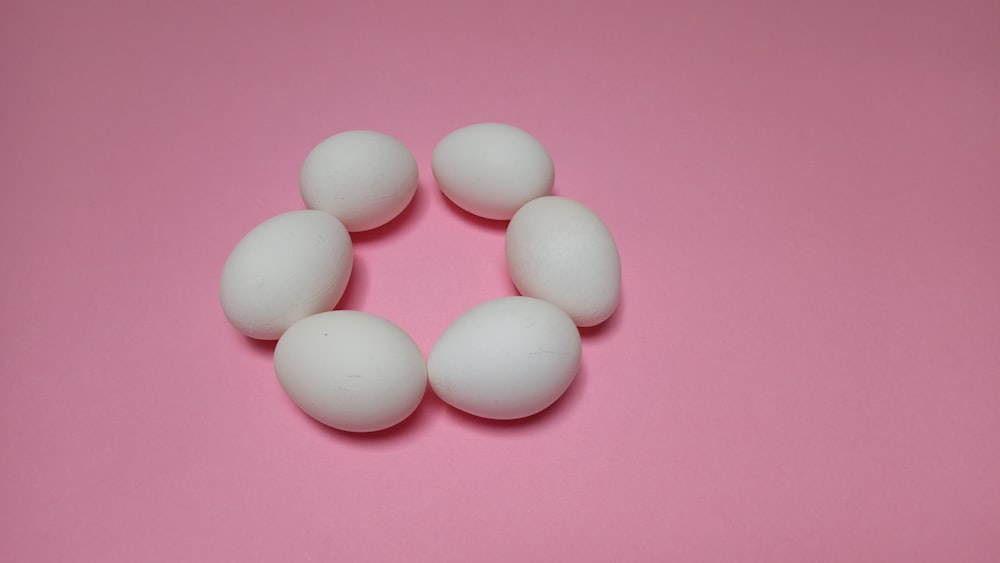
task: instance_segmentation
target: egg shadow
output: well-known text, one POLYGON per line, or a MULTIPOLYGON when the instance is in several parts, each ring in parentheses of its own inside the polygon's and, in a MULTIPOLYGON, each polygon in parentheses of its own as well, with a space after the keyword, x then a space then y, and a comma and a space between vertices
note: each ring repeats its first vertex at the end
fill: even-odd
MULTIPOLYGON (((589 327, 578 327, 579 332, 581 337, 584 341, 599 342, 612 338, 620 330, 623 317, 625 316, 625 291, 623 288, 620 293, 618 303, 615 312, 605 321, 597 325, 589 327)), ((509 285, 510 295, 518 296, 522 295, 513 280, 509 279, 509 285)))
POLYGON ((349 443, 362 447, 378 447, 410 439, 411 436, 425 430, 429 427, 434 413, 441 410, 440 402, 428 386, 417 408, 407 418, 395 425, 381 430, 370 432, 353 432, 337 429, 326 425, 310 416, 302 410, 289 398, 285 397, 288 407, 294 409, 313 429, 330 438, 349 443), (428 405, 428 403, 438 403, 438 405, 428 405))
POLYGON ((427 213, 429 209, 425 194, 426 188, 423 181, 419 181, 413 197, 404 209, 395 217, 383 225, 370 230, 350 233, 353 245, 365 245, 389 238, 396 237, 401 233, 413 229, 427 213))
POLYGON ((243 341, 245 347, 255 354, 268 357, 273 357, 274 351, 277 344, 277 339, 271 340, 265 340, 253 338, 245 335, 240 334, 239 336, 243 341))
POLYGON ((455 216, 468 225, 478 229, 494 232, 505 233, 510 220, 487 219, 469 212, 463 209, 446 196, 442 190, 436 189, 439 199, 444 202, 444 206, 455 216))
POLYGON ((441 399, 435 396, 436 400, 447 410, 449 418, 462 425, 478 429, 493 434, 520 434, 540 431, 546 427, 555 425, 570 415, 572 411, 582 399, 588 378, 585 361, 581 360, 580 367, 573 381, 567 390, 552 405, 538 413, 524 418, 509 420, 498 420, 485 418, 470 414, 448 405, 441 399))
POLYGON ((367 267, 357 254, 354 253, 351 274, 345 291, 335 307, 335 310, 360 310, 362 307, 368 294, 370 285, 370 279, 367 267))
POLYGON ((597 325, 589 327, 581 327, 579 330, 581 337, 586 341, 599 342, 610 339, 616 335, 621 327, 622 320, 626 313, 625 301, 625 291, 622 289, 617 307, 614 313, 605 321, 597 325))

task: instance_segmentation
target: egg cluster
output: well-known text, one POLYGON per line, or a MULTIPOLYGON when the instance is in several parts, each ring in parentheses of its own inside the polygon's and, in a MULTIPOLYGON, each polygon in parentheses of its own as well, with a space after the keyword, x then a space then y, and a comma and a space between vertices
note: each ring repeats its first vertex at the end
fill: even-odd
POLYGON ((569 198, 550 196, 554 180, 553 162, 545 148, 530 134, 505 124, 483 123, 456 130, 442 139, 433 152, 432 171, 443 193, 462 209, 487 219, 509 220, 505 242, 508 271, 521 296, 502 297, 477 305, 456 319, 439 337, 426 360, 408 333, 388 320, 360 311, 334 310, 348 285, 353 263, 351 233, 369 230, 388 223, 406 208, 417 190, 417 163, 409 150, 394 138, 373 131, 349 131, 329 137, 310 152, 301 169, 300 188, 307 210, 287 212, 264 221, 239 241, 226 262, 221 275, 220 300, 227 319, 239 331, 252 338, 278 340, 274 354, 275 371, 281 387, 303 411, 328 426, 352 432, 378 431, 401 422, 418 407, 428 383, 443 401, 473 415, 499 420, 528 417, 548 407, 566 391, 579 369, 582 347, 578 327, 597 325, 610 317, 619 302, 621 278, 620 260, 615 242, 602 220, 587 207, 569 198))

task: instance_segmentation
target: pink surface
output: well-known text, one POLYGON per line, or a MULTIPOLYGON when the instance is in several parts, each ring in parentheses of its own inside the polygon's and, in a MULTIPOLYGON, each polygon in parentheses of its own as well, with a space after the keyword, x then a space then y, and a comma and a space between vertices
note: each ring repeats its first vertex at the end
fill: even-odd
POLYGON ((0 561, 999 561, 1000 550, 1000 6, 995 2, 298 2, 0 2, 0 313, 0 561), (557 168, 557 193, 583 201, 605 219, 621 248, 624 288, 621 310, 604 326, 584 332, 584 368, 568 394, 545 414, 516 424, 491 423, 457 413, 429 394, 410 422, 378 436, 348 436, 313 423, 283 395, 272 373, 270 345, 251 342, 229 328, 218 306, 217 282, 226 255, 245 232, 267 217, 300 206, 297 169, 313 144, 338 131, 366 127, 396 136, 415 152, 423 179, 414 205, 392 226, 356 238, 357 270, 344 305, 385 316, 407 329, 426 353, 449 321, 477 302, 513 293, 503 263, 503 225, 470 218, 441 198, 429 170, 434 143, 457 127, 480 121, 507 121, 531 132, 550 149, 557 168))

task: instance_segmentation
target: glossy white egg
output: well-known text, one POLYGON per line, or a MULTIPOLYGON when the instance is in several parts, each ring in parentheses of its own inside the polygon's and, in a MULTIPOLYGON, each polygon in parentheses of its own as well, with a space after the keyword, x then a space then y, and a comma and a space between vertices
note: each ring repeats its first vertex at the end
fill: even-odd
POLYGON ((460 207, 476 215, 490 219, 509 219, 526 202, 551 193, 554 181, 554 167, 548 152, 541 143, 525 131, 509 125, 494 123, 481 123, 456 130, 440 141, 433 152, 432 161, 433 173, 440 188, 448 198, 460 207))
POLYGON ((411 152, 399 141, 387 135, 372 131, 346 131, 324 140, 311 151, 305 160, 300 173, 300 192, 308 208, 325 211, 337 217, 352 232, 369 230, 383 225, 401 213, 413 198, 417 188, 418 171, 416 162, 411 152))
POLYGON ((483 303, 469 310, 452 323, 441 335, 431 351, 428 362, 428 380, 436 394, 445 402, 465 412, 489 419, 515 419, 530 416, 548 407, 562 395, 576 376, 581 361, 581 340, 577 328, 565 312, 549 303, 538 299, 517 296, 500 298, 483 303))
POLYGON ((220 299, 223 311, 231 324, 245 335, 259 339, 276 339, 295 322, 310 315, 333 308, 344 294, 352 268, 352 243, 347 230, 336 218, 324 212, 312 210, 301 210, 286 213, 270 218, 253 229, 237 244, 224 265, 220 283, 220 299))
POLYGON ((414 341, 400 328, 388 320, 363 312, 343 310, 321 313, 301 320, 288 329, 277 343, 274 356, 275 371, 280 384, 296 405, 315 419, 331 427, 350 432, 371 432, 391 427, 408 417, 420 403, 426 387, 426 366, 423 355, 414 341))
POLYGON ((510 221, 506 234, 506 259, 512 280, 522 295, 544 299, 565 310, 578 326, 585 327, 597 325, 611 316, 617 307, 621 290, 621 263, 616 243, 603 221, 591 210, 579 202, 563 197, 549 196, 533 200, 522 207, 510 221))

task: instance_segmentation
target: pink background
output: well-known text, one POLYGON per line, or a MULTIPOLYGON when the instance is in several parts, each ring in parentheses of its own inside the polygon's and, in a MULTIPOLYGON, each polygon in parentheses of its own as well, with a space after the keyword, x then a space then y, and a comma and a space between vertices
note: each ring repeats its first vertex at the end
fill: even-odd
POLYGON ((467 2, 0 1, 0 313, 0 561, 999 561, 1000 542, 1000 6, 995 2, 619 2, 541 1, 467 2), (557 167, 556 193, 579 199, 601 215, 615 235, 623 261, 624 300, 612 321, 584 333, 584 367, 567 395, 543 415, 517 423, 491 423, 455 412, 430 394, 409 422, 376 436, 351 436, 314 424, 283 395, 272 373, 272 345, 250 342, 228 326, 218 306, 217 279, 230 249, 250 228, 271 215, 299 207, 298 168, 312 146, 333 133, 358 127, 386 132, 409 145, 421 166, 421 186, 412 207, 390 227, 355 237, 356 275, 342 306, 384 315, 407 330, 426 353, 447 324, 472 304, 513 292, 503 264, 503 225, 469 217, 442 199, 429 170, 432 147, 450 130, 479 121, 504 121, 527 129, 549 148, 557 167))

